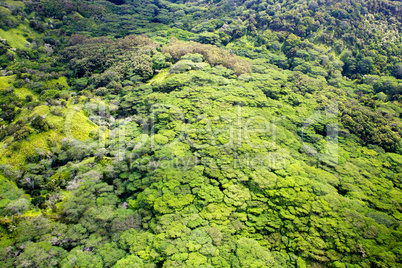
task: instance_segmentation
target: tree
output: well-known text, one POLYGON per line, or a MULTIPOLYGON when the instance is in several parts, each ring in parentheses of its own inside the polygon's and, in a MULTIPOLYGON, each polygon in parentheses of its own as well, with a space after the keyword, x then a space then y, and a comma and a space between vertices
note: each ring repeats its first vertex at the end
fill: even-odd
POLYGON ((357 72, 361 74, 369 74, 373 68, 373 65, 374 67, 373 61, 371 57, 364 57, 364 58, 359 61, 358 60, 357 67, 357 72))
MULTIPOLYGON (((2 55, 6 53, 10 47, 8 43, 7 44, 7 40, 3 39, 0 39, 0 55, 2 55)), ((0 13, 1 15, 1 10, 0 13)))
POLYGON ((285 44, 285 49, 286 51, 290 51, 293 48, 297 47, 301 42, 301 38, 293 34, 290 34, 287 38, 285 44))
POLYGON ((402 79, 402 63, 396 63, 393 68, 393 75, 398 79, 402 79))
POLYGON ((51 230, 51 226, 48 220, 48 219, 42 216, 37 216, 39 217, 32 217, 26 220, 25 220, 19 224, 17 229, 18 233, 16 240, 17 242, 22 243, 28 241, 38 241, 51 230))
POLYGON ((32 127, 38 130, 43 131, 48 131, 50 127, 49 123, 45 120, 44 116, 37 116, 32 120, 31 125, 32 127))
POLYGON ((344 64, 343 69, 343 74, 350 77, 351 75, 355 73, 356 67, 356 60, 353 56, 353 54, 351 51, 347 50, 346 50, 342 52, 340 57, 344 64))
POLYGON ((237 241, 236 246, 236 255, 240 263, 241 267, 280 267, 269 251, 259 245, 257 241, 250 239, 246 238, 242 238, 237 241))
POLYGON ((155 249, 152 245, 155 238, 155 235, 149 232, 140 232, 134 229, 126 231, 121 235, 120 240, 120 244, 121 248, 130 252, 130 254, 136 255, 141 257, 141 259, 152 261, 156 259, 159 255, 155 249))
POLYGON ((80 247, 75 247, 77 248, 72 249, 68 254, 62 261, 60 264, 61 268, 65 268, 84 267, 93 268, 100 268, 104 267, 101 257, 97 255, 88 248, 80 247))
POLYGON ((30 208, 30 203, 27 199, 23 198, 19 198, 19 199, 11 201, 7 206, 6 208, 9 212, 11 214, 17 214, 19 215, 26 211, 30 208))
POLYGON ((219 36, 213 33, 208 32, 204 32, 200 34, 197 37, 196 41, 203 44, 218 44, 219 38, 219 36))
POLYGON ((99 248, 95 250, 97 254, 101 256, 102 258, 104 267, 113 267, 116 262, 124 258, 126 254, 126 252, 118 248, 118 246, 114 243, 106 243, 99 248))
MULTIPOLYGON (((124 268, 128 267, 139 268, 145 268, 143 260, 141 259, 137 256, 133 255, 129 255, 129 256, 119 260, 114 267, 115 268, 124 268)), ((147 267, 153 267, 148 265, 147 267)))
POLYGON ((50 267, 54 267, 59 265, 61 261, 67 253, 64 249, 57 247, 52 246, 51 242, 39 242, 37 243, 29 244, 25 250, 17 257, 16 262, 16 267, 21 268, 25 268, 36 267, 41 268, 50 267))

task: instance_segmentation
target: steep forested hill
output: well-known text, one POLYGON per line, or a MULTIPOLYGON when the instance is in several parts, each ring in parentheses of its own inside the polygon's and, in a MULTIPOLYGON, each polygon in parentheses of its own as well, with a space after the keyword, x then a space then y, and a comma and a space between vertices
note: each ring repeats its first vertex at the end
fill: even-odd
POLYGON ((137 0, 84 1, 72 0, 0 0, 0 267, 334 267, 339 268, 402 267, 402 32, 402 5, 400 1, 270 0, 195 0, 191 1, 137 0))

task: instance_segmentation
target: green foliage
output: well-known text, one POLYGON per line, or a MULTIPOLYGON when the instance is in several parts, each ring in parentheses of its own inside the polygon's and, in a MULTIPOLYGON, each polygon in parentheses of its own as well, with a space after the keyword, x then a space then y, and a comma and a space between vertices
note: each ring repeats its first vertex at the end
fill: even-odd
POLYGON ((223 201, 224 194, 223 196, 223 194, 218 187, 211 185, 203 185, 197 193, 199 197, 203 199, 208 203, 219 203, 223 201))
POLYGON ((186 206, 192 203, 192 202, 194 198, 193 196, 189 194, 184 196, 176 195, 172 193, 167 193, 155 200, 154 209, 158 212, 162 214, 168 214, 176 211, 181 210, 186 206))
POLYGON ((25 198, 19 198, 8 203, 6 207, 6 209, 8 212, 8 214, 15 214, 20 215, 26 211, 29 210, 30 206, 30 201, 25 198))
POLYGON ((48 131, 49 129, 49 124, 45 121, 43 116, 37 116, 32 120, 31 125, 32 127, 38 130, 43 131, 48 131))
POLYGON ((66 257, 61 263, 60 266, 64 268, 71 267, 75 267, 77 266, 82 267, 86 267, 97 268, 104 267, 102 260, 99 256, 97 256, 91 252, 82 248, 73 248, 66 257))
POLYGON ((142 260, 138 257, 134 255, 130 255, 126 257, 119 260, 114 267, 117 268, 132 267, 139 268, 143 268, 145 267, 142 260))
POLYGON ((193 61, 187 60, 183 60, 179 61, 173 65, 171 67, 169 71, 171 73, 182 73, 192 70, 209 69, 210 67, 208 64, 204 63, 194 63, 193 61))
POLYGON ((347 2, 283 1, 117 1, 38 0, 22 2, 6 0, 0 7, 0 57, 3 75, 0 79, 0 218, 0 261, 2 267, 325 267, 401 267, 401 184, 402 179, 401 136, 401 73, 400 2, 351 1, 347 2))
POLYGON ((398 79, 402 79, 402 63, 396 63, 393 68, 393 75, 398 79))
POLYGON ((27 246, 23 253, 19 255, 16 261, 16 267, 43 267, 56 266, 60 264, 61 259, 63 259, 67 252, 61 248, 55 247, 49 242, 40 242, 36 243, 33 243, 27 246))
POLYGON ((241 58, 231 54, 225 50, 209 45, 203 45, 193 42, 183 42, 176 40, 163 47, 163 53, 168 54, 176 61, 180 59, 184 56, 190 54, 197 53, 202 55, 208 63, 212 66, 221 65, 225 67, 233 69, 237 75, 250 72, 251 67, 249 62, 241 58))
POLYGON ((12 16, 12 11, 8 8, 1 6, 0 9, 0 28, 3 29, 7 30, 8 29, 14 27, 18 25, 18 21, 16 17, 12 16))
POLYGON ((276 263, 275 259, 272 256, 269 251, 261 247, 257 242, 246 238, 242 238, 237 241, 236 255, 238 259, 239 263, 241 267, 280 267, 276 263))
POLYGON ((125 257, 126 253, 126 252, 121 249, 119 249, 115 243, 105 243, 100 248, 96 250, 96 253, 100 255, 102 258, 104 267, 113 267, 116 263, 117 262, 125 257))

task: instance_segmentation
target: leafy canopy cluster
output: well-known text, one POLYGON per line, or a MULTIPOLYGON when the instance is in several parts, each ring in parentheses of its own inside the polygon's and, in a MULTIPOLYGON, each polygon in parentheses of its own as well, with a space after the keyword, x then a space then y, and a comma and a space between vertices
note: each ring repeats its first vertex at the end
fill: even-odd
POLYGON ((6 267, 400 267, 402 260, 402 177, 401 68, 400 5, 397 1, 296 1, 163 1, 117 1, 34 0, 2 2, 0 10, 0 59, 2 65, 0 85, 0 264, 6 267))

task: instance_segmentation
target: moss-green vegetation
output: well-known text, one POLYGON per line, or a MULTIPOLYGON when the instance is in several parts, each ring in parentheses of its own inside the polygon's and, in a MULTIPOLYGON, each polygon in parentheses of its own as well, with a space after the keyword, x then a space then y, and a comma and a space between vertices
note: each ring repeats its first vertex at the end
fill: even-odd
POLYGON ((142 1, 132 0, 87 1, 67 0, 7 1, 0 3, 0 155, 0 267, 7 267, 325 267, 400 267, 402 263, 402 189, 402 110, 401 5, 396 1, 350 1, 346 2, 284 1, 142 1))
POLYGON ((0 90, 6 90, 11 88, 14 90, 13 91, 18 98, 22 100, 25 100, 28 95, 31 96, 34 101, 36 101, 38 98, 37 94, 36 94, 31 90, 27 88, 24 87, 16 88, 13 86, 13 82, 15 82, 15 75, 11 75, 13 76, 4 76, 0 77, 0 90))
POLYGON ((20 168, 26 164, 26 159, 34 156, 40 151, 48 151, 52 144, 56 144, 61 142, 62 136, 54 131, 52 130, 45 133, 33 134, 29 136, 29 140, 26 140, 15 142, 11 145, 7 143, 7 149, 2 149, 1 152, 0 162, 3 164, 7 164, 16 169, 20 168))
POLYGON ((0 77, 0 90, 6 90, 7 88, 12 87, 12 82, 11 84, 12 80, 13 82, 12 77, 0 77))
POLYGON ((63 76, 56 79, 46 81, 45 86, 46 88, 53 89, 64 89, 68 88, 68 86, 67 82, 66 77, 63 76))
POLYGON ((9 0, 5 0, 5 2, 11 6, 17 6, 22 7, 26 6, 24 4, 24 2, 20 1, 9 0))
POLYGON ((29 27, 25 25, 21 25, 17 28, 14 28, 6 31, 2 29, 0 29, 0 37, 7 40, 8 44, 13 48, 23 49, 27 43, 27 40, 24 34, 28 35, 34 32, 28 28, 29 27))
POLYGON ((92 132, 97 130, 97 128, 95 124, 88 120, 88 118, 81 112, 77 112, 72 115, 71 120, 71 133, 74 139, 75 138, 83 141, 89 138, 89 134, 92 132))
POLYGON ((169 74, 169 69, 164 69, 160 70, 152 79, 150 79, 148 83, 151 85, 154 83, 160 83, 166 79, 166 78, 169 74))

